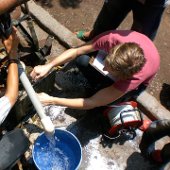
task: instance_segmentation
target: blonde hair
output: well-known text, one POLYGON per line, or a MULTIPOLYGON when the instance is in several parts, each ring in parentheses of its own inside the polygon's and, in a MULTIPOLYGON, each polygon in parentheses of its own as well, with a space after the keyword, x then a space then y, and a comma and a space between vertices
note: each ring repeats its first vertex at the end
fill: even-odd
POLYGON ((124 43, 115 46, 110 50, 109 54, 106 58, 106 60, 108 63, 112 71, 116 73, 116 76, 120 78, 121 79, 126 79, 131 77, 136 73, 140 71, 144 65, 146 61, 143 51, 139 46, 138 44, 134 43, 124 43))

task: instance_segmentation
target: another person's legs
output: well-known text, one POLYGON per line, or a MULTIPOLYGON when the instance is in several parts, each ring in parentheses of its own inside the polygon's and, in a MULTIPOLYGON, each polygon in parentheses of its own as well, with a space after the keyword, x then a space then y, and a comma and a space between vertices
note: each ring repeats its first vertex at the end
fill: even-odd
POLYGON ((163 148, 161 152, 162 160, 166 163, 170 161, 170 143, 166 144, 163 148))
POLYGON ((7 169, 11 169, 11 167, 15 164, 17 160, 19 160, 24 153, 28 150, 29 146, 30 143, 28 139, 25 135, 23 131, 24 130, 19 129, 15 129, 11 131, 6 133, 0 140, 0 148, 1 152, 0 157, 0 169, 2 170, 7 169))
POLYGON ((124 19, 129 12, 130 12, 131 8, 131 2, 130 2, 126 0, 106 0, 97 18, 93 27, 93 37, 94 37, 105 31, 117 29, 117 28, 124 19))
POLYGON ((91 39, 100 34, 101 33, 102 33, 109 30, 113 30, 117 28, 126 16, 131 9, 131 4, 133 0, 127 1, 129 0, 105 0, 105 1, 101 10, 97 18, 93 27, 93 30, 89 31, 90 32, 85 32, 83 33, 84 39, 91 39))
POLYGON ((147 2, 145 5, 138 3, 136 3, 133 7, 133 24, 131 29, 139 32, 144 34, 150 38, 152 40, 154 40, 155 37, 162 17, 162 15, 164 11, 165 7, 163 6, 164 0, 160 0, 159 4, 152 5, 155 3, 151 4, 147 4, 147 2))
POLYGON ((140 143, 139 147, 143 156, 151 160, 155 161, 159 163, 165 163, 168 161, 170 161, 170 144, 166 144, 163 149, 159 152, 156 150, 155 149, 155 142, 165 136, 170 135, 170 120, 159 120, 151 123, 150 127, 145 131, 142 137, 141 143, 140 143))

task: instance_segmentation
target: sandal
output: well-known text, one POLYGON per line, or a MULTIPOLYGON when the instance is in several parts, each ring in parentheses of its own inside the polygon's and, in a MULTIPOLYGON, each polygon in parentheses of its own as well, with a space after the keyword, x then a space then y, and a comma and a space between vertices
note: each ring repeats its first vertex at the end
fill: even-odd
POLYGON ((75 33, 78 39, 79 38, 81 40, 88 40, 86 39, 88 38, 84 37, 84 33, 87 31, 79 31, 75 33))

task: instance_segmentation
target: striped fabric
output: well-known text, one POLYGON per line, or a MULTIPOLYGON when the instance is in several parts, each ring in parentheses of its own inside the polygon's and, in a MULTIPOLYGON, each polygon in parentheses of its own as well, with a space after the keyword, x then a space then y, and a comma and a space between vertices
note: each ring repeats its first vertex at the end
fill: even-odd
POLYGON ((11 105, 9 100, 8 97, 4 96, 0 98, 0 125, 1 125, 7 116, 11 108, 11 105))

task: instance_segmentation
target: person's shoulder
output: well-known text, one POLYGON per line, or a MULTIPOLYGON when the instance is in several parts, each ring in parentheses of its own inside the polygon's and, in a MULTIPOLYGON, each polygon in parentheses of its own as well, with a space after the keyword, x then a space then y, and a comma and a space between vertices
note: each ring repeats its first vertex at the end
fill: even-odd
POLYGON ((133 31, 129 32, 129 33, 127 37, 129 40, 133 40, 134 42, 141 43, 143 44, 145 41, 145 44, 155 44, 153 42, 149 37, 142 33, 136 31, 133 31))
POLYGON ((126 37, 130 35, 131 34, 136 34, 136 32, 131 30, 110 30, 105 32, 104 32, 95 37, 94 39, 98 39, 101 38, 99 39, 103 38, 107 38, 108 39, 110 37, 126 37))
POLYGON ((110 30, 103 33, 106 35, 115 35, 118 34, 116 35, 126 36, 130 34, 135 33, 135 31, 129 30, 110 30))
POLYGON ((111 30, 106 32, 104 32, 106 33, 102 35, 108 35, 108 37, 112 37, 123 38, 127 39, 125 38, 129 38, 132 37, 130 38, 135 37, 144 37, 146 36, 138 32, 131 30, 111 30))

